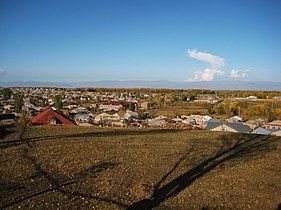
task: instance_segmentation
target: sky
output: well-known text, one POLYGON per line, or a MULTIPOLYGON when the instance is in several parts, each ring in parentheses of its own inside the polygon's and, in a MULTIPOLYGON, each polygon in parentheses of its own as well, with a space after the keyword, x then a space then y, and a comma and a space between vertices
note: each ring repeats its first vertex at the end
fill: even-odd
POLYGON ((281 0, 226 0, 214 1, 190 0, 186 1, 166 0, 73 0, 47 1, 35 0, 30 1, 20 0, 0 0, 0 81, 29 81, 74 82, 109 80, 140 80, 201 81, 226 80, 267 81, 281 82, 281 0))

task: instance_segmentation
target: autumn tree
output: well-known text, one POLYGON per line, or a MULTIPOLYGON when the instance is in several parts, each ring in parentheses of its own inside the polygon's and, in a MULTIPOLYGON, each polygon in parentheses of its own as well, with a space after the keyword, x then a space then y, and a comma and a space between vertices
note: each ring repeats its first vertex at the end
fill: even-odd
POLYGON ((220 114, 226 114, 226 111, 223 105, 224 104, 218 104, 214 106, 214 109, 215 113, 220 114))
POLYGON ((26 126, 30 124, 30 117, 24 112, 22 112, 22 114, 19 120, 19 124, 22 126, 26 126))
POLYGON ((276 110, 275 108, 275 115, 277 119, 281 119, 281 108, 277 108, 276 110))
POLYGON ((163 106, 164 102, 165 101, 164 96, 161 96, 157 98, 156 102, 158 107, 159 107, 163 106))
POLYGON ((15 112, 19 112, 17 113, 21 112, 23 104, 24 104, 23 98, 24 98, 22 94, 18 92, 14 95, 14 104, 15 112))
POLYGON ((239 102, 234 101, 230 103, 229 106, 229 114, 230 116, 241 115, 241 108, 238 103, 239 102))

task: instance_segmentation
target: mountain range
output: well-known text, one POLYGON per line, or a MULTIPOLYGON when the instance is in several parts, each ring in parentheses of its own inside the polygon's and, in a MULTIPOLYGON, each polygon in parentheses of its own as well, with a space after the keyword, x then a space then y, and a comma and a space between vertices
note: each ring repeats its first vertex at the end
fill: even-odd
POLYGON ((26 81, 0 82, 0 87, 57 87, 66 88, 89 87, 112 88, 158 88, 181 89, 202 89, 225 90, 272 90, 281 91, 281 82, 276 82, 254 81, 239 81, 235 80, 229 81, 213 81, 191 82, 176 82, 164 80, 152 81, 130 80, 126 81, 108 80, 104 80, 102 81, 96 81, 74 82, 53 82, 31 81, 26 81))

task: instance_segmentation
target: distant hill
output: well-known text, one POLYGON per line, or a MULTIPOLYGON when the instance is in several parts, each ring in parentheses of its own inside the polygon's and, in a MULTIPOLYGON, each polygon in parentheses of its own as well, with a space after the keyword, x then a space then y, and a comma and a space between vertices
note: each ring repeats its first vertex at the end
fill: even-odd
POLYGON ((183 89, 207 89, 222 90, 224 89, 233 90, 281 90, 281 82, 249 81, 220 81, 198 82, 175 82, 164 80, 152 81, 130 80, 126 81, 108 80, 101 81, 73 82, 51 82, 29 81, 0 82, 0 87, 62 87, 66 88, 83 87, 92 87, 115 88, 160 88, 183 89))

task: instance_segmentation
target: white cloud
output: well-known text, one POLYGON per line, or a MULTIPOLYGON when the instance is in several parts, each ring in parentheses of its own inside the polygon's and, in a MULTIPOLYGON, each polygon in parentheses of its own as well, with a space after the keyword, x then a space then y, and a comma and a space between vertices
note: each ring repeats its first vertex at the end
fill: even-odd
POLYGON ((190 50, 189 48, 186 55, 190 57, 198 60, 203 61, 209 64, 209 67, 204 70, 194 72, 194 76, 193 77, 188 79, 187 81, 193 81, 191 82, 202 81, 211 81, 218 77, 232 78, 234 79, 239 78, 243 78, 248 77, 251 71, 252 70, 247 70, 241 71, 237 69, 232 69, 229 74, 224 74, 226 73, 220 69, 225 66, 225 59, 215 55, 213 55, 210 53, 201 52, 196 50, 190 50))
POLYGON ((209 53, 201 52, 196 50, 192 50, 188 49, 187 54, 189 57, 194 58, 198 60, 206 62, 212 65, 212 67, 216 68, 223 67, 225 64, 224 58, 218 57, 220 56, 213 55, 209 53))
POLYGON ((240 70, 234 69, 233 68, 230 72, 230 77, 233 78, 243 78, 248 77, 251 71, 252 70, 248 70, 250 69, 240 72, 240 70))
POLYGON ((239 76, 239 72, 238 74, 239 70, 237 70, 233 69, 232 71, 231 69, 230 76, 230 77, 234 78, 238 78, 239 76))
POLYGON ((206 81, 211 81, 217 76, 223 76, 224 74, 224 72, 220 70, 210 69, 209 70, 208 68, 203 71, 197 71, 194 73, 194 77, 188 80, 189 82, 206 81))

